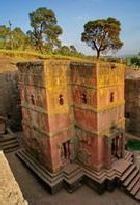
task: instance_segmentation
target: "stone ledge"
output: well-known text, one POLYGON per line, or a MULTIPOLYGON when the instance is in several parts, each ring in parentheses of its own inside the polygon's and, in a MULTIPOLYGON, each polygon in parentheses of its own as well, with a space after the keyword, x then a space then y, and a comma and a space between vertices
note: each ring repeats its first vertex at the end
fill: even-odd
MULTIPOLYGON (((104 190, 113 191, 116 187, 121 186, 119 187, 124 186, 124 182, 121 181, 121 177, 122 177, 130 166, 133 166, 132 162, 127 159, 124 158, 119 160, 114 164, 112 168, 108 170, 104 169, 100 171, 96 171, 82 166, 76 163, 74 164, 70 164, 66 167, 58 172, 54 173, 49 172, 46 168, 39 163, 33 156, 26 151, 25 150, 21 150, 16 153, 16 154, 31 171, 33 171, 46 185, 46 187, 51 194, 53 194, 60 190, 64 187, 68 192, 72 192, 79 188, 83 184, 85 184, 92 188, 100 194, 104 193, 106 191, 104 190)), ((138 200, 139 200, 139 192, 137 192, 137 195, 131 194, 131 196, 138 200)), ((139 187, 134 187, 135 189, 137 188, 136 192, 137 191, 139 187)), ((125 189, 129 190, 127 188, 127 187, 125 189)), ((131 193, 130 191, 129 194, 131 193)))

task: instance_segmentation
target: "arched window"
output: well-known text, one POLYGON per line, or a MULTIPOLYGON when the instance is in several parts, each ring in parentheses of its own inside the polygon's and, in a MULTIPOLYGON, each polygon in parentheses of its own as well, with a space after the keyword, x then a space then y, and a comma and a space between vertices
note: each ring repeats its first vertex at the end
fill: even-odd
POLYGON ((82 103, 87 104, 87 96, 84 92, 81 96, 82 103))
POLYGON ((114 92, 111 92, 110 95, 110 102, 114 102, 115 98, 115 96, 114 92))
POLYGON ((60 93, 59 100, 60 105, 63 105, 64 103, 64 96, 61 94, 60 93))
POLYGON ((35 100, 33 95, 31 95, 31 101, 34 106, 35 104, 35 100))

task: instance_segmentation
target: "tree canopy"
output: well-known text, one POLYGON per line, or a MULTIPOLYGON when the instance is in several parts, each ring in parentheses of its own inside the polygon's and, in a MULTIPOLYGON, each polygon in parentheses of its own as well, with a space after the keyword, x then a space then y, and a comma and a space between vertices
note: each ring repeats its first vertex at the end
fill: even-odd
POLYGON ((22 28, 16 27, 14 29, 10 29, 12 28, 6 26, 5 24, 4 26, 0 26, 0 35, 1 43, 1 47, 5 49, 10 49, 10 50, 12 49, 17 50, 19 49, 24 50, 26 46, 27 38, 26 34, 20 29, 22 28))
POLYGON ((131 65, 137 66, 140 67, 140 58, 136 56, 135 56, 131 58, 130 61, 131 65))
POLYGON ((9 39, 10 29, 10 28, 5 25, 1 25, 0 28, 0 36, 1 42, 0 43, 1 43, 0 47, 2 47, 6 48, 7 43, 9 39))
POLYGON ((36 47, 36 49, 42 52, 43 46, 43 45, 48 44, 52 47, 56 46, 60 46, 61 43, 58 37, 59 37, 60 34, 62 34, 62 29, 58 24, 57 26, 57 21, 55 15, 53 11, 44 7, 41 7, 29 14, 30 19, 33 30, 31 30, 27 32, 28 36, 30 36, 32 44, 36 47))
POLYGON ((27 42, 27 37, 25 33, 20 29, 22 28, 17 27, 13 29, 12 34, 13 48, 15 49, 19 49, 24 50, 26 48, 27 42))
POLYGON ((81 34, 81 41, 86 42, 88 46, 89 46, 94 50, 96 50, 97 54, 97 58, 99 58, 101 53, 106 53, 106 52, 120 49, 123 45, 123 44, 120 39, 121 23, 117 19, 108 17, 110 18, 104 19, 99 19, 94 21, 90 21, 84 25, 84 30, 81 34))
MULTIPOLYGON (((58 24, 57 19, 54 12, 52 10, 45 7, 41 7, 29 13, 29 17, 31 26, 31 29, 25 32, 19 27, 12 28, 12 23, 9 20, 8 26, 4 25, 0 25, 0 49, 21 50, 35 51, 40 52, 44 54, 52 54, 56 55, 58 54, 68 56, 84 57, 84 55, 77 50, 74 45, 67 46, 62 44, 59 38, 63 32, 62 28, 58 24)), ((115 51, 121 48, 123 44, 120 39, 120 35, 121 27, 120 21, 114 18, 109 18, 105 19, 99 19, 94 21, 90 21, 84 25, 84 30, 81 34, 81 41, 86 42, 88 46, 89 46, 94 50, 96 50, 98 59, 100 56, 100 54, 103 54, 109 51, 115 51)), ((89 58, 92 56, 88 56, 89 58)))

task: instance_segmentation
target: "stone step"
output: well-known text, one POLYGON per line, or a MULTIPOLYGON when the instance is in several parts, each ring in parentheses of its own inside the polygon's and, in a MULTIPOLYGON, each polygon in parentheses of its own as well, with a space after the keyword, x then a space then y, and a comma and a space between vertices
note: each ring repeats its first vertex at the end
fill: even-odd
POLYGON ((108 170, 105 170, 105 175, 107 178, 108 179, 113 179, 117 177, 120 178, 121 174, 120 176, 119 172, 115 171, 112 169, 108 170))
POLYGON ((12 142, 14 143, 10 143, 2 146, 4 150, 15 146, 19 146, 19 143, 17 142, 12 142))
POLYGON ((0 138, 0 143, 13 140, 17 140, 17 137, 16 136, 6 135, 8 136, 5 135, 1 137, 0 138))
POLYGON ((106 180, 106 179, 111 180, 115 179, 116 177, 119 178, 120 178, 120 176, 117 171, 112 169, 108 170, 102 170, 99 172, 89 169, 84 169, 84 173, 96 181, 100 183, 101 183, 106 180))
POLYGON ((138 173, 139 171, 138 167, 137 169, 136 167, 135 169, 123 183, 124 186, 128 186, 130 183, 138 173))
POLYGON ((111 180, 115 179, 117 175, 116 169, 117 171, 118 169, 120 173, 123 173, 121 179, 123 184, 130 193, 131 195, 136 196, 138 200, 139 198, 139 188, 140 190, 139 181, 140 183, 138 176, 138 168, 131 163, 127 161, 125 163, 125 160, 121 160, 121 162, 117 163, 115 169, 105 170, 101 170, 101 172, 94 171, 87 168, 80 168, 80 166, 76 164, 70 164, 68 167, 61 171, 56 173, 52 173, 50 172, 44 167, 40 164, 38 162, 30 153, 25 150, 20 150, 15 154, 23 161, 27 167, 31 169, 38 177, 53 189, 56 186, 60 184, 62 185, 64 180, 64 182, 67 182, 63 184, 67 184, 70 189, 73 187, 77 188, 79 186, 74 184, 82 183, 81 182, 81 180, 84 175, 97 182, 101 185, 106 179, 111 180), (117 166, 119 166, 118 168, 117 170, 117 166))
POLYGON ((46 176, 46 174, 42 173, 39 168, 35 168, 37 167, 28 160, 27 162, 27 159, 25 157, 18 153, 18 157, 24 162, 26 166, 32 170, 38 177, 46 183, 50 185, 51 186, 52 185, 51 180, 52 179, 48 177, 50 176, 46 176))
POLYGON ((16 154, 23 162, 24 160, 24 162, 28 168, 29 168, 34 172, 35 172, 37 176, 41 178, 45 183, 50 184, 48 185, 52 187, 53 186, 54 186, 62 181, 62 176, 60 175, 56 177, 52 176, 54 177, 51 177, 45 172, 43 170, 40 166, 41 165, 37 164, 30 158, 21 151, 17 152, 16 154))
POLYGON ((13 152, 18 150, 20 148, 19 145, 18 146, 14 146, 9 148, 4 149, 4 152, 7 153, 13 152))
POLYGON ((7 135, 2 135, 4 136, 0 137, 0 144, 1 150, 2 148, 5 153, 16 151, 19 147, 19 143, 18 140, 16 136, 11 134, 5 134, 7 135))
POLYGON ((124 156, 125 160, 129 154, 129 152, 127 151, 125 151, 124 156))
POLYGON ((133 161, 133 157, 131 156, 130 156, 124 160, 127 160, 125 161, 132 162, 133 161))
POLYGON ((17 154, 18 157, 23 160, 27 167, 34 171, 42 180, 43 178, 43 181, 46 181, 47 178, 47 182, 51 182, 51 180, 50 176, 47 176, 46 173, 45 173, 41 170, 40 169, 38 165, 36 168, 36 164, 35 166, 34 162, 21 152, 19 151, 17 154))
POLYGON ((133 180, 131 182, 127 188, 128 191, 130 191, 134 186, 140 178, 139 174, 137 174, 133 180))
POLYGON ((130 165, 128 168, 123 174, 121 178, 121 181, 124 181, 130 174, 135 168, 135 165, 130 165))
POLYGON ((112 165, 117 159, 116 157, 112 157, 111 160, 112 165))
MULTIPOLYGON (((23 149, 19 151, 25 156, 28 157, 29 160, 33 160, 31 161, 33 162, 37 165, 38 165, 38 161, 28 152, 26 150, 23 149)), ((53 177, 55 177, 60 176, 60 172, 56 173, 55 174, 50 172, 44 167, 40 165, 39 165, 42 170, 48 175, 52 178, 53 177)))
POLYGON ((85 170, 88 170, 89 172, 94 174, 98 177, 100 177, 102 175, 106 175, 110 176, 114 174, 115 173, 117 172, 112 169, 106 170, 108 169, 103 169, 99 171, 96 171, 90 168, 86 167, 85 166, 85 170))
POLYGON ((135 196, 136 199, 139 200, 140 200, 140 189, 135 196))
POLYGON ((138 180, 136 184, 134 186, 130 193, 130 195, 131 193, 134 197, 140 189, 140 180, 138 180))
POLYGON ((16 144, 20 145, 19 144, 17 140, 15 141, 8 141, 1 143, 0 144, 3 148, 5 148, 16 144))
MULTIPOLYGON (((61 179, 64 178, 65 180, 66 181, 72 183, 73 183, 73 182, 77 177, 77 179, 81 178, 82 174, 82 171, 80 170, 82 170, 78 165, 74 171, 72 171, 68 176, 68 172, 67 174, 66 169, 63 173, 63 177, 62 174, 60 176, 60 171, 57 175, 56 173, 55 175, 49 172, 45 169, 44 168, 44 167, 39 166, 41 167, 41 171, 42 169, 47 175, 48 176, 50 177, 51 181, 55 180, 55 181, 60 179, 61 177, 61 179)), ((27 153, 26 154, 27 156, 27 153)))
POLYGON ((82 170, 83 169, 79 169, 77 170, 71 174, 69 175, 64 173, 65 179, 71 180, 74 179, 74 178, 79 176, 80 179, 81 175, 83 175, 82 170))
POLYGON ((118 160, 114 163, 114 164, 112 168, 116 171, 121 174, 121 177, 123 173, 129 168, 132 163, 127 161, 128 160, 120 159, 118 160))
POLYGON ((69 179, 70 178, 65 178, 65 177, 64 175, 64 179, 67 183, 71 184, 75 183, 75 182, 80 180, 83 176, 83 173, 80 173, 76 175, 69 179))
POLYGON ((84 170, 84 174, 95 181, 99 182, 100 183, 104 182, 106 179, 105 174, 95 175, 97 174, 86 169, 84 170))
POLYGON ((124 159, 128 161, 132 161, 133 159, 133 153, 131 152, 126 151, 124 157, 124 159))
POLYGON ((75 177, 77 175, 82 172, 82 168, 78 165, 74 164, 72 164, 68 165, 66 168, 65 167, 63 171, 66 178, 68 177, 68 179, 75 177))
POLYGON ((71 184, 72 184, 76 181, 77 181, 83 176, 82 172, 80 173, 76 173, 75 177, 70 175, 69 177, 64 174, 60 174, 55 177, 54 178, 54 174, 51 178, 46 172, 44 172, 42 168, 41 169, 39 164, 35 164, 33 160, 24 153, 23 151, 18 151, 20 152, 16 153, 18 156, 20 158, 25 162, 26 166, 27 166, 33 170, 42 180, 48 184, 50 185, 48 186, 54 186, 64 180, 68 183, 71 184))

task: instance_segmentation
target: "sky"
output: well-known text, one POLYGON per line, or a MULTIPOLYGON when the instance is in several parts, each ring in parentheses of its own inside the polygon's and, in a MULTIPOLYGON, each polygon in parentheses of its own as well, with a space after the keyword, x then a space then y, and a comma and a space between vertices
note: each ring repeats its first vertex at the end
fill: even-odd
POLYGON ((84 43, 80 41, 81 33, 83 30, 83 25, 90 20, 94 20, 103 18, 114 17, 120 20, 122 29, 121 34, 121 39, 124 43, 123 47, 116 55, 126 55, 137 54, 140 50, 140 0, 0 0, 0 25, 8 24, 9 19, 12 23, 12 27, 21 27, 25 31, 30 30, 30 20, 27 14, 33 11, 40 7, 46 7, 53 10, 55 14, 59 24, 63 29, 63 36, 62 34, 61 39, 64 45, 73 45, 80 51, 86 54, 94 54, 90 47, 89 47, 84 43))

